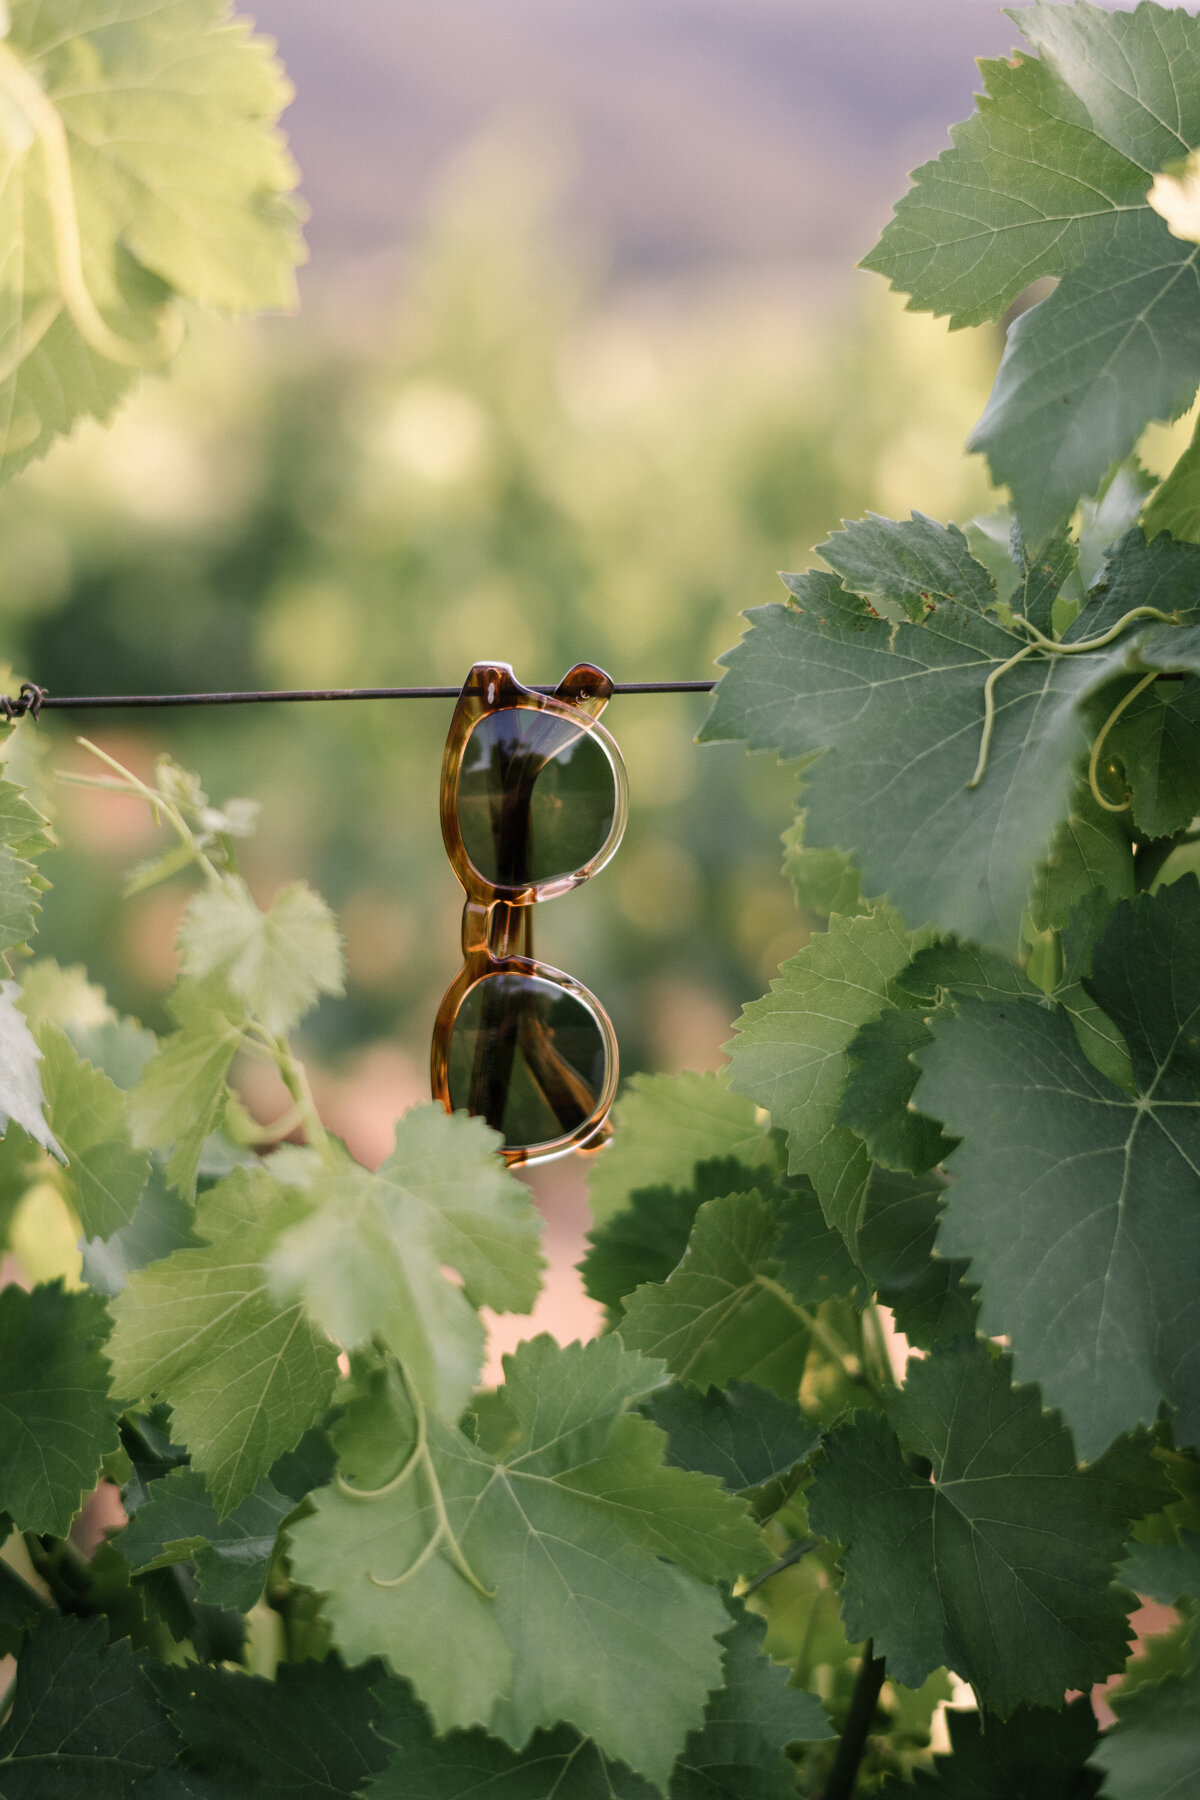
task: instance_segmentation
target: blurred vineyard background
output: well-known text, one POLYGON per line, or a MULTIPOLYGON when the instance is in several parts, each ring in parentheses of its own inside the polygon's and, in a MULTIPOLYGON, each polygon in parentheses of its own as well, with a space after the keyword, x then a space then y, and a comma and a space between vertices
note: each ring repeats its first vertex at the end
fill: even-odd
MULTIPOLYGON (((738 633, 738 612, 777 597, 776 569, 803 566, 838 519, 872 509, 966 519, 988 504, 982 469, 960 453, 995 370, 999 340, 906 315, 876 280, 852 273, 916 159, 938 152, 946 119, 969 111, 974 52, 1007 46, 1015 31, 988 7, 938 0, 903 9, 855 0, 829 21, 803 0, 664 0, 656 7, 513 4, 504 32, 474 3, 452 10, 360 0, 338 9, 281 0, 259 8, 300 90, 288 123, 314 213, 302 315, 238 328, 198 317, 173 381, 146 383, 109 432, 90 426, 0 496, 0 619, 11 664, 55 693, 457 682, 484 655, 510 661, 525 680, 548 681, 586 657, 621 679, 704 678, 738 633)), ((459 893, 440 848, 436 781, 450 705, 430 701, 45 717, 34 770, 58 834, 40 948, 65 963, 83 962, 120 1007, 161 1029, 185 887, 176 881, 122 900, 125 872, 154 848, 152 821, 126 802, 55 785, 54 769, 83 766, 76 729, 139 771, 165 750, 199 771, 212 798, 250 795, 263 809, 244 867, 260 899, 297 876, 321 890, 340 914, 348 959, 348 994, 316 1014, 305 1039, 327 1118, 369 1162, 385 1154, 397 1113, 427 1095, 427 1040, 438 999, 458 967, 459 893)), ((740 1003, 757 995, 808 930, 779 871, 795 773, 692 742, 703 698, 614 700, 608 718, 629 763, 632 809, 624 848, 599 880, 538 916, 538 953, 582 978, 611 1008, 626 1070, 715 1067, 740 1003)))

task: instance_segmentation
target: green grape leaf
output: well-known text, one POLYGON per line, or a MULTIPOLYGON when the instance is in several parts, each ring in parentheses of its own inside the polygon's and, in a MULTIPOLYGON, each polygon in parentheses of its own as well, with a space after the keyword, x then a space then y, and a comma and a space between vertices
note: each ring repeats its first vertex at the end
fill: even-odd
MULTIPOLYGON (((380 1730, 399 1747, 390 1768, 368 1790, 369 1800, 469 1800, 483 1791, 497 1800, 552 1800, 569 1794, 572 1800, 655 1800, 660 1790, 605 1756, 597 1745, 566 1726, 540 1731, 520 1753, 477 1730, 435 1738, 428 1716, 405 1684, 392 1680, 379 1689, 383 1712, 380 1730)), ((824 1710, 814 1696, 789 1686, 786 1671, 773 1666, 760 1652, 764 1623, 742 1610, 734 1626, 724 1634, 724 1685, 710 1697, 703 1725, 689 1735, 666 1789, 671 1800, 793 1800, 796 1775, 781 1750, 788 1741, 820 1741, 832 1735, 824 1710)))
POLYGON ((1118 906, 1095 951, 1086 988, 1128 1040, 1137 1087, 1133 1096, 1115 1087, 1086 1060, 1063 1013, 1027 1000, 991 1007, 966 999, 930 1019, 935 1043, 921 1053, 917 1103, 965 1140, 948 1161, 954 1175, 938 1240, 944 1255, 970 1258, 970 1279, 981 1286, 982 1330, 1009 1336, 1022 1377, 1039 1380, 1049 1403, 1063 1410, 1083 1457, 1094 1457, 1119 1434, 1155 1417, 1162 1397, 1177 1409, 1177 1442, 1195 1443, 1200 1432, 1200 1400, 1195 1372, 1200 1329, 1200 1220, 1192 1200, 1200 1144, 1195 1036, 1200 1003, 1200 884, 1190 875, 1157 893, 1118 906))
POLYGON ((158 1704, 148 1678, 126 1639, 107 1646, 104 1619, 79 1620, 51 1611, 27 1639, 18 1663, 11 1710, 0 1732, 0 1786, 7 1800, 126 1800, 136 1781, 171 1763, 178 1743, 175 1734, 158 1704))
POLYGON ((986 92, 973 119, 952 131, 953 148, 920 170, 866 266, 888 276, 916 308, 949 314, 956 326, 997 318, 1034 279, 1061 277, 1051 297, 1028 309, 1012 328, 992 397, 969 446, 986 452, 994 479, 1009 484, 1029 542, 1039 544, 1068 518, 1081 495, 1096 492, 1110 466, 1128 456, 1148 419, 1174 417, 1187 408, 1200 377, 1200 333, 1194 323, 1199 251, 1174 237, 1146 199, 1155 174, 1200 141, 1200 110, 1194 98, 1200 73, 1200 27, 1184 14, 1149 5, 1114 15, 1092 6, 1035 4, 1014 15, 1039 56, 985 63, 986 92))
POLYGON ((807 946, 783 965, 767 996, 745 1007, 731 1046, 730 1086, 768 1109, 775 1125, 788 1131, 789 1168, 811 1178, 827 1217, 853 1246, 857 1212, 867 1174, 867 1158, 859 1138, 836 1123, 842 1091, 849 1069, 848 1050, 861 1025, 897 1000, 891 983, 912 957, 913 941, 893 909, 881 904, 871 912, 852 919, 833 918, 826 933, 814 935, 807 946))
POLYGON ((64 1154, 51 1131, 45 1115, 46 1100, 40 1066, 42 1053, 19 1007, 19 989, 14 981, 0 981, 0 1130, 6 1131, 11 1123, 17 1124, 33 1139, 61 1159, 64 1154))
POLYGON ((299 1298, 313 1322, 346 1348, 382 1340, 399 1356, 426 1404, 448 1419, 457 1419, 478 1381, 485 1336, 476 1308, 485 1305, 497 1311, 530 1311, 540 1287, 540 1222, 526 1187, 510 1174, 496 1153, 499 1137, 478 1118, 446 1114, 438 1104, 414 1107, 397 1123, 394 1151, 374 1174, 347 1162, 346 1172, 313 1180, 307 1214, 282 1235, 270 1259, 271 1277, 278 1293, 299 1298), (440 1273, 447 1264, 463 1278, 460 1288, 440 1273))
POLYGON ((1077 785, 1066 816, 1054 836, 1045 865, 1039 873, 1031 903, 1031 918, 1036 930, 1060 929, 1067 924, 1074 909, 1096 888, 1114 899, 1131 898, 1134 892, 1133 842, 1122 816, 1105 812, 1096 802, 1086 781, 1077 785))
MULTIPOLYGON (((1131 799, 1131 816, 1139 835, 1153 838, 1171 835, 1187 827, 1200 811, 1200 681, 1193 678, 1180 682, 1155 681, 1130 703, 1109 731, 1105 741, 1106 760, 1117 760, 1131 799)), ((1119 802, 1123 787, 1118 780, 1109 797, 1119 802)))
POLYGON ((1103 1794, 1115 1800, 1190 1800, 1196 1791, 1197 1745, 1200 1740, 1200 1666, 1187 1673, 1140 1685, 1125 1695, 1112 1696, 1118 1721, 1101 1737, 1091 1760, 1103 1775, 1103 1794))
MULTIPOLYGON (((1073 765, 1089 748, 1082 703, 1138 653, 1148 665, 1187 668, 1195 653, 1188 630, 1141 624, 1085 655, 1031 654, 996 680, 994 729, 983 773, 973 788, 983 740, 986 680, 1029 643, 1024 635, 958 604, 940 605, 920 624, 889 625, 829 576, 810 572, 785 578, 795 602, 752 610, 749 634, 720 660, 728 664, 701 740, 739 739, 788 759, 824 754, 804 769, 807 841, 854 852, 867 892, 888 894, 903 917, 1013 955, 1036 876, 1077 791, 1073 765)), ((1072 643, 1102 635, 1138 605, 1190 617, 1200 579, 1200 549, 1161 538, 1150 546, 1134 531, 1115 549, 1104 584, 1065 635, 1072 643)))
POLYGON ((195 1792, 213 1800, 245 1800, 246 1795, 287 1795, 290 1800, 350 1800, 387 1764, 388 1746, 375 1730, 380 1709, 371 1687, 381 1674, 378 1663, 347 1670, 335 1655, 321 1661, 281 1662, 272 1680, 190 1662, 182 1667, 156 1665, 151 1679, 183 1741, 184 1786, 176 1788, 169 1779, 149 1791, 163 1798, 195 1792), (185 1783, 195 1775, 203 1778, 194 1790, 185 1783))
POLYGON ((613 1316, 620 1315, 622 1299, 643 1283, 665 1281, 684 1254, 696 1213, 704 1202, 738 1191, 745 1191, 754 1185, 754 1172, 734 1157, 724 1157, 696 1163, 692 1187, 684 1190, 667 1186, 642 1188, 631 1194, 628 1208, 611 1216, 587 1235, 590 1248, 579 1266, 587 1294, 604 1304, 613 1316))
POLYGON ((55 845, 46 818, 30 802, 24 790, 4 777, 0 777, 0 842, 8 846, 21 859, 33 862, 41 854, 55 845))
POLYGON ((180 1029, 165 1040, 148 1063, 130 1101, 133 1141, 138 1148, 170 1150, 166 1174, 186 1199, 193 1196, 206 1140, 215 1127, 224 1104, 228 1071, 242 1040, 244 1024, 234 1003, 192 983, 180 982, 171 995, 169 1007, 180 1029))
POLYGON ((40 908, 36 895, 37 872, 33 864, 20 857, 6 844, 0 843, 0 952, 24 945, 33 937, 40 908))
POLYGON ((1014 520, 1012 526, 1012 546, 1019 572, 1018 587, 1008 596, 1010 606, 1046 635, 1052 632, 1054 603, 1077 569, 1079 553, 1077 544, 1068 536, 1059 536, 1048 541, 1037 557, 1029 556, 1018 522, 1014 520))
MULTIPOLYGON (((49 1603, 5 1561, 0 1561, 0 1655, 14 1655, 18 1653, 26 1632, 35 1625, 48 1609, 49 1603)), ((0 1523, 0 1531, 7 1535, 7 1523, 0 1523)))
POLYGON ((639 1189, 677 1183, 681 1170, 716 1157, 733 1157, 751 1167, 775 1162, 775 1150, 764 1119, 758 1117, 752 1104, 729 1091, 725 1074, 688 1072, 677 1075, 634 1075, 614 1110, 615 1139, 593 1163, 589 1173, 589 1203, 597 1226, 629 1206, 632 1194, 639 1189))
POLYGON ((972 1293, 963 1286, 968 1264, 961 1260, 949 1260, 933 1253, 945 1183, 935 1172, 917 1176, 876 1166, 868 1182, 858 1236, 858 1253, 863 1271, 884 1304, 891 1308, 898 1326, 912 1344, 922 1348, 974 1334, 977 1308, 972 1293))
POLYGON ((247 1613, 261 1594, 281 1523, 295 1509, 295 1501, 280 1492, 265 1478, 221 1521, 202 1476, 194 1469, 179 1466, 152 1484, 148 1496, 124 1529, 111 1541, 135 1574, 194 1560, 199 1602, 247 1613))
POLYGON ((933 1771, 915 1770, 911 1792, 935 1800, 1063 1800, 1088 1800, 1099 1790, 1099 1776, 1084 1766, 1098 1739, 1096 1718, 1088 1698, 1081 1696, 1060 1710, 1019 1707, 1009 1719, 952 1709, 946 1715, 953 1754, 934 1757, 933 1771))
POLYGON ((174 353, 183 324, 167 304, 174 294, 233 312, 295 305, 294 266, 302 255, 296 203, 289 197, 297 176, 274 122, 291 94, 265 40, 252 38, 247 20, 228 20, 220 0, 173 0, 149 9, 133 0, 66 8, 14 0, 0 71, 8 126, 0 159, 4 174, 0 229, 8 249, 0 298, 3 415, 8 422, 1 467, 11 474, 85 413, 107 417, 140 368, 160 366, 174 353))
POLYGON ((150 1157, 131 1146, 127 1097, 101 1070, 79 1057, 66 1033, 55 1025, 42 1025, 36 1037, 42 1054, 41 1076, 51 1117, 67 1162, 63 1183, 86 1236, 106 1237, 131 1223, 150 1175, 150 1157))
POLYGON ((281 889, 268 912, 261 912, 241 878, 227 876, 219 886, 200 892, 191 902, 178 934, 185 975, 199 982, 211 977, 275 1037, 291 1030, 322 994, 339 995, 344 991, 341 945, 334 920, 323 900, 301 882, 281 889))
POLYGON ((1164 480, 1153 493, 1142 513, 1143 529, 1149 539, 1166 530, 1173 539, 1194 542, 1200 541, 1200 431, 1198 431, 1164 480))
POLYGON ((436 1418, 428 1419, 426 1449, 411 1474, 371 1501, 330 1486, 311 1496, 312 1513, 291 1527, 294 1577, 322 1594, 335 1641, 352 1662, 377 1654, 413 1683, 441 1732, 481 1725, 516 1750, 537 1730, 565 1721, 594 1738, 601 1749, 663 1789, 687 1734, 701 1724, 708 1692, 721 1681, 719 1635, 728 1625, 718 1594, 704 1584, 760 1567, 766 1550, 744 1507, 712 1479, 663 1465, 664 1434, 626 1407, 661 1381, 661 1366, 630 1354, 615 1336, 563 1348, 541 1335, 508 1356, 502 1398, 520 1427, 514 1446, 499 1461, 436 1418))
POLYGON ((14 1284, 0 1290, 0 1510, 10 1514, 20 1529, 65 1536, 85 1494, 95 1485, 103 1457, 118 1448, 117 1409, 108 1399, 108 1372, 102 1349, 109 1324, 102 1299, 85 1292, 68 1292, 57 1282, 26 1292, 14 1284))
POLYGON ((625 1345, 648 1356, 661 1357, 676 1375, 701 1387, 726 1385, 732 1379, 750 1380, 786 1395, 794 1395, 803 1375, 811 1337, 811 1320, 790 1297, 777 1253, 781 1225, 778 1212, 755 1191, 710 1201, 699 1209, 684 1259, 664 1284, 646 1284, 629 1297, 619 1330, 625 1345))
POLYGON ((799 1470, 819 1444, 820 1428, 808 1420, 796 1402, 752 1383, 734 1381, 724 1390, 713 1387, 706 1392, 686 1383, 673 1383, 655 1392, 643 1403, 643 1412, 668 1435, 667 1461, 672 1465, 717 1477, 730 1492, 746 1496, 760 1518, 769 1517, 784 1502, 799 1470))
POLYGON ((811 848, 804 842, 805 814, 801 808, 793 825, 781 836, 785 851, 782 872, 793 888, 798 907, 826 918, 833 913, 853 916, 867 909, 861 895, 861 878, 850 857, 837 850, 811 848))
POLYGON ((915 511, 909 521, 895 521, 870 513, 862 521, 843 521, 843 528, 815 551, 841 579, 847 591, 866 597, 895 623, 904 618, 919 623, 935 603, 957 601, 980 612, 994 606, 997 592, 988 571, 971 555, 965 535, 954 525, 945 526, 915 511))
POLYGON ((1118 1570, 1119 1579, 1136 1593, 1173 1607, 1184 1596, 1200 1597, 1200 1531, 1183 1531, 1177 1542, 1157 1543, 1131 1543, 1128 1554, 1118 1570))
POLYGON ((335 1376, 335 1351, 306 1321, 299 1303, 280 1301, 272 1292, 265 1263, 278 1239, 305 1211, 304 1201, 261 1167, 239 1170, 201 1197, 194 1225, 203 1247, 181 1250, 132 1274, 112 1306, 115 1325, 109 1349, 115 1391, 130 1398, 158 1397, 174 1409, 173 1429, 207 1479, 219 1516, 224 1517, 251 1493, 279 1455, 292 1448, 328 1402, 335 1376))
POLYGON ((847 1050, 850 1065, 836 1123, 861 1137, 872 1160, 888 1168, 919 1174, 936 1166, 952 1148, 953 1140, 945 1137, 937 1123, 908 1105, 920 1072, 910 1059, 912 1052, 933 1041, 922 1014, 911 1010, 888 1010, 861 1026, 847 1050))
POLYGON ((192 1231, 193 1218, 191 1206, 167 1183, 161 1170, 152 1164, 149 1179, 129 1224, 106 1238, 98 1237, 82 1241, 83 1277, 87 1284, 107 1298, 114 1298, 125 1285, 130 1273, 171 1255, 176 1250, 196 1247, 199 1241, 192 1231))
POLYGON ((1043 1412, 1036 1388, 1010 1388, 1010 1361, 976 1344, 935 1350, 908 1368, 906 1384, 886 1400, 887 1419, 861 1413, 831 1435, 807 1497, 812 1530, 843 1545, 842 1619, 852 1642, 870 1635, 894 1678, 913 1688, 943 1664, 971 1683, 982 1702, 1006 1718, 1020 1705, 1059 1706, 1065 1688, 1086 1688, 1123 1665, 1127 1650, 1126 1593, 1110 1585, 1130 1519, 1158 1506, 1159 1480, 1144 1446, 1124 1444, 1087 1470, 1077 1468, 1070 1435, 1057 1415, 1043 1412), (932 1478, 908 1465, 904 1450, 930 1461, 932 1478))

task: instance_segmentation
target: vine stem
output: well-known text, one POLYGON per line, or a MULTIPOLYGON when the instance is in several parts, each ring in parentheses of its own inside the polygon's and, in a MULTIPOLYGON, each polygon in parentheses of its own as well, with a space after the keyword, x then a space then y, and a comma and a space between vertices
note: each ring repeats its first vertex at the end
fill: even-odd
POLYGON ((180 811, 159 789, 150 787, 89 739, 80 736, 75 741, 121 778, 117 783, 79 775, 69 771, 59 771, 60 779, 77 786, 101 787, 106 791, 127 791, 145 799, 156 816, 165 816, 183 845, 191 854, 210 886, 221 887, 221 874, 200 846, 180 811))
POLYGON ((830 1776, 820 1800, 851 1800, 854 1791, 876 1706, 886 1674, 885 1659, 873 1656, 873 1640, 868 1640, 864 1648, 863 1657, 830 1776))
MULTIPOLYGON (((7 44, 0 43, 0 89, 27 123, 32 138, 36 138, 42 150, 48 208, 51 220, 57 281, 62 302, 78 332, 92 350, 121 366, 148 369, 171 359, 183 340, 183 322, 175 311, 165 312, 159 319, 154 339, 140 344, 113 331, 99 311, 85 282, 81 241, 66 130, 61 116, 36 78, 7 44)), ((42 335, 52 320, 44 306, 33 317, 42 335)))
POLYGON ((872 1379, 858 1358, 825 1325, 814 1312, 796 1302, 781 1283, 768 1276, 757 1274, 753 1277, 755 1285, 770 1293, 790 1310, 835 1361, 840 1364, 847 1378, 857 1383, 874 1386, 872 1379))

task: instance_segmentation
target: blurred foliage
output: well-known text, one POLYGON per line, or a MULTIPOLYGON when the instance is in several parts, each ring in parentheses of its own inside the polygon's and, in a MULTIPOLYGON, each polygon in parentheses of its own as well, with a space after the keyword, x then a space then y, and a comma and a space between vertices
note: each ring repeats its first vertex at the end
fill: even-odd
MULTIPOLYGON (((856 288, 821 312, 794 280, 766 276, 696 293, 605 294, 595 261, 556 238, 557 170, 513 136, 491 135, 451 170, 386 319, 362 328, 197 326, 173 384, 147 386, 108 434, 89 426, 0 500, 6 552, 0 582, 5 654, 17 669, 57 693, 454 682, 485 655, 510 661, 525 681, 548 681, 586 657, 621 679, 702 678, 737 635, 739 610, 777 597, 775 569, 802 567, 839 517, 918 506, 937 517, 966 517, 988 504, 982 472, 960 455, 996 363, 994 338, 902 315, 894 299, 856 288)), ((372 1044, 405 1045, 417 1096, 435 1004, 458 968, 459 893, 440 848, 436 784, 449 705, 423 702, 44 716, 39 739, 43 772, 79 761, 71 733, 80 729, 144 770, 161 749, 200 769, 214 799, 245 793, 264 802, 265 829, 244 860, 259 898, 304 875, 338 908, 348 943, 349 994, 316 1014, 309 1052, 335 1069, 372 1044)), ((779 871, 794 774, 691 742, 706 710, 702 697, 618 698, 607 716, 629 763, 632 805, 627 839, 611 868, 586 889, 539 911, 538 953, 582 978, 611 1007, 627 1069, 712 1065, 733 1013, 805 939, 807 925, 779 871)), ((40 946, 64 962, 84 961, 120 1007, 159 1025, 182 895, 169 883, 117 909, 124 872, 154 848, 145 820, 118 800, 44 789, 59 835, 40 946)))

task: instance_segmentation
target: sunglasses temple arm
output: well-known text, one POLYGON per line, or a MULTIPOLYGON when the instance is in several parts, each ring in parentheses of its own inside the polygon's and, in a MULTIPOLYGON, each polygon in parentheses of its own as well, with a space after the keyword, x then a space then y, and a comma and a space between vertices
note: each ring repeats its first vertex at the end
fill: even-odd
POLYGON ((596 1096, 576 1072, 562 1059, 549 1040, 543 1023, 532 1007, 522 1008, 519 1025, 519 1041, 529 1072, 551 1111, 566 1132, 586 1118, 596 1107, 596 1096))

